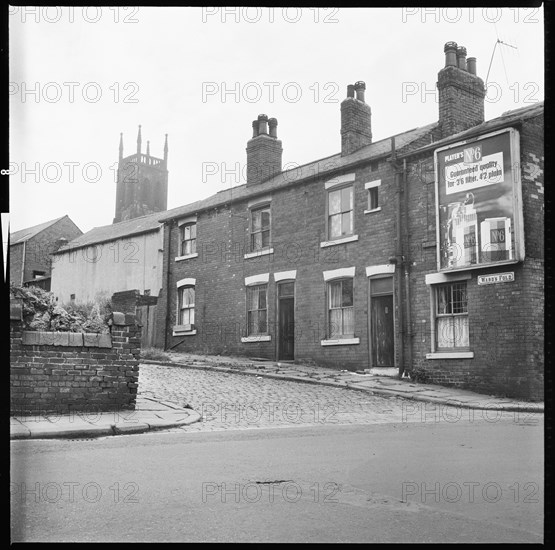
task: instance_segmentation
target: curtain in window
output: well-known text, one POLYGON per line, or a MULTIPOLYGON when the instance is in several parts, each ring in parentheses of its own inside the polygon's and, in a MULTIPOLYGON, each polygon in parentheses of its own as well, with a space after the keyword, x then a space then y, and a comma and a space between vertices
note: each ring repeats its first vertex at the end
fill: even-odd
POLYGON ((337 308, 341 307, 342 303, 342 293, 341 282, 334 282, 329 284, 329 305, 330 309, 333 308, 337 308))
POLYGON ((247 288, 247 329, 249 335, 253 335, 262 334, 267 332, 267 322, 266 285, 260 285, 262 286, 250 287, 247 288))
POLYGON ((260 211, 253 211, 252 214, 252 227, 253 231, 259 231, 261 228, 261 224, 262 220, 261 219, 261 215, 260 211))
POLYGON ((260 232, 256 232, 258 233, 253 233, 251 236, 252 249, 253 251, 262 248, 262 235, 264 235, 260 232))
POLYGON ((453 322, 451 317, 439 317, 437 320, 437 342, 438 348, 448 348, 454 346, 453 335, 453 322))
POLYGON ((182 289, 182 306, 185 307, 189 307, 193 305, 194 305, 194 288, 190 287, 187 287, 182 289))
POLYGON ((341 214, 338 214, 330 216, 329 221, 329 238, 336 238, 341 236, 341 214))
POLYGON ((341 191, 334 191, 329 193, 329 215, 341 213, 341 191))
POLYGON ((179 324, 183 325, 194 324, 194 313, 195 291, 194 287, 186 287, 181 289, 180 304, 179 324))
POLYGON ((330 336, 354 335, 354 317, 353 298, 353 281, 349 279, 341 281, 333 282, 328 284, 329 332, 330 336))
POLYGON ((453 318, 454 324, 454 331, 455 347, 469 347, 469 331, 468 316, 458 316, 453 318))
POLYGON ((440 348, 469 347, 469 325, 467 316, 455 316, 451 317, 439 317, 437 320, 437 344, 439 349, 440 348))
POLYGON ((343 335, 354 335, 354 307, 347 307, 342 310, 343 312, 343 335))

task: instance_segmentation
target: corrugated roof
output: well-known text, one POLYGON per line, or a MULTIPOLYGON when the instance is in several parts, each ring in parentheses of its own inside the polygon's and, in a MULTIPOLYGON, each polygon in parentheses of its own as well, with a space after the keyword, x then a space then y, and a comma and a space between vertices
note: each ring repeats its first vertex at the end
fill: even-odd
MULTIPOLYGON (((169 210, 159 218, 161 222, 191 214, 206 209, 225 204, 232 200, 238 200, 263 193, 273 191, 302 180, 356 164, 362 160, 370 160, 382 157, 391 153, 391 138, 387 138, 364 147, 347 156, 342 156, 338 154, 315 161, 280 173, 274 177, 248 189, 245 184, 227 189, 202 200, 169 210)), ((400 149, 430 132, 437 126, 437 122, 422 127, 416 128, 394 136, 396 149, 400 149)))
POLYGON ((68 244, 60 248, 56 253, 60 253, 65 252, 70 249, 80 248, 129 236, 158 230, 160 226, 158 219, 162 213, 158 212, 153 214, 132 219, 105 226, 96 227, 69 242, 68 244))
POLYGON ((17 231, 9 235, 9 244, 12 245, 22 243, 28 240, 62 219, 68 215, 66 215, 59 218, 42 223, 35 226, 17 231))

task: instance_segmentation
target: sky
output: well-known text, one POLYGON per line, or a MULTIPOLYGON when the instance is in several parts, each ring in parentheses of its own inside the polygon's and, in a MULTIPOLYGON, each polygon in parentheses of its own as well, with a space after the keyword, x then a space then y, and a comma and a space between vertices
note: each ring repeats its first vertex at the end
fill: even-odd
POLYGON ((245 183, 246 142, 252 137, 252 122, 261 113, 278 119, 278 137, 283 143, 283 167, 293 167, 340 152, 340 103, 346 96, 347 85, 360 80, 366 82, 366 102, 371 106, 373 142, 438 120, 436 84, 438 71, 444 66, 443 44, 451 40, 467 48, 468 57, 477 57, 477 73, 487 84, 485 119, 492 119, 506 111, 530 105, 544 99, 544 24, 542 8, 312 8, 26 7, 10 7, 9 27, 10 65, 10 232, 67 215, 84 231, 113 223, 116 190, 115 173, 121 131, 125 156, 135 153, 138 124, 142 125, 143 153, 150 140, 150 154, 162 158, 164 137, 168 133, 168 208, 177 207, 209 196, 231 186, 245 183))

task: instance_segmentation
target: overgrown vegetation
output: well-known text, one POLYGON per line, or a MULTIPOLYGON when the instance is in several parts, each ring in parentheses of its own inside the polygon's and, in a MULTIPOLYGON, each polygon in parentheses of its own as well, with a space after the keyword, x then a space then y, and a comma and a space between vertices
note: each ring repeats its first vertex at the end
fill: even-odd
POLYGON ((10 284, 10 296, 22 299, 23 326, 25 330, 40 331, 103 333, 109 332, 108 319, 112 312, 110 300, 106 296, 99 295, 97 300, 85 303, 78 303, 72 302, 60 305, 56 301, 53 293, 34 286, 24 287, 10 284))

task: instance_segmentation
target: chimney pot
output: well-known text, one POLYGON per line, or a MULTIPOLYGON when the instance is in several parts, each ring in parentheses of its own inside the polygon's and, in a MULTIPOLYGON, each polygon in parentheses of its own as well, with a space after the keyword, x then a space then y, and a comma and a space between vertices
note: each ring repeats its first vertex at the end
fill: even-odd
POLYGON ((467 51, 465 47, 462 46, 457 48, 457 64, 459 69, 466 71, 467 69, 467 63, 466 59, 467 51))
POLYGON ((365 101, 365 88, 366 90, 365 82, 361 81, 357 81, 354 86, 354 88, 356 92, 356 99, 364 103, 365 101))
POLYGON ((277 138, 277 127, 278 123, 276 118, 271 118, 268 120, 269 128, 270 137, 277 138))
POLYGON ((355 86, 350 84, 350 85, 347 86, 347 98, 354 98, 355 96, 355 86))
POLYGON ((259 129, 259 135, 266 134, 268 134, 268 119, 267 115, 263 114, 258 115, 259 129))
POLYGON ((457 43, 452 41, 446 43, 444 47, 445 57, 445 67, 450 66, 457 66, 457 43))
POLYGON ((258 136, 259 124, 258 120, 254 120, 252 123, 253 133, 253 138, 258 136))
POLYGON ((476 62, 476 58, 474 57, 469 57, 471 58, 467 58, 467 68, 468 72, 474 75, 477 75, 476 62))

